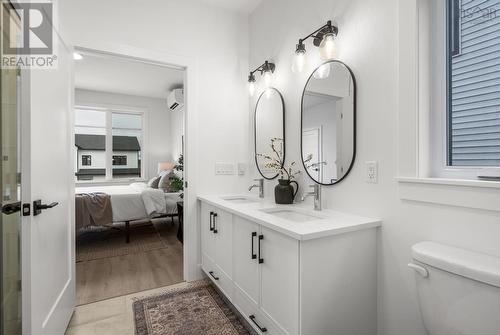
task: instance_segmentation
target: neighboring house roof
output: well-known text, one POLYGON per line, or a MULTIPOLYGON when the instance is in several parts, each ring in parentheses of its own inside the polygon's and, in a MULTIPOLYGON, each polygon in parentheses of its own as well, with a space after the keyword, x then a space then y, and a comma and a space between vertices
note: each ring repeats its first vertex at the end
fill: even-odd
MULTIPOLYGON (((98 135, 76 134, 75 137, 75 146, 82 150, 105 150, 105 135, 98 135)), ((141 149, 137 137, 133 136, 113 136, 113 151, 140 151, 141 149)))

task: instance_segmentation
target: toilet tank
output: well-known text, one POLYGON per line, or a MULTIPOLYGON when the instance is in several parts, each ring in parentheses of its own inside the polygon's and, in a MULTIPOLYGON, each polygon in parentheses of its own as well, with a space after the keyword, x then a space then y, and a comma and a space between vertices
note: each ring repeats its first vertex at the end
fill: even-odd
POLYGON ((423 322, 429 335, 500 335, 500 258, 433 242, 419 242, 412 247, 413 262, 408 265, 415 270, 418 299, 423 322))

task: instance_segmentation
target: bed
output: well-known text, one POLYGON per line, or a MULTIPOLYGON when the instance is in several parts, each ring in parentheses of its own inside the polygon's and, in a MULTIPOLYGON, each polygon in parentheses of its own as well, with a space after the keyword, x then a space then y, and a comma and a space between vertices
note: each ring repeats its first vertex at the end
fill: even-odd
MULTIPOLYGON (((149 188, 146 183, 133 183, 129 185, 98 186, 80 187, 75 188, 75 194, 104 193, 110 196, 113 221, 112 223, 125 222, 125 227, 127 244, 130 240, 129 227, 130 222, 140 220, 164 217, 172 217, 177 216, 177 202, 181 201, 180 192, 174 193, 168 193, 149 188), (149 197, 153 197, 164 196, 164 202, 158 202, 155 204, 161 203, 161 209, 157 207, 155 211, 154 204, 149 201, 149 197), (164 209, 162 205, 166 205, 164 209)), ((76 231, 85 227, 76 227, 76 231)))

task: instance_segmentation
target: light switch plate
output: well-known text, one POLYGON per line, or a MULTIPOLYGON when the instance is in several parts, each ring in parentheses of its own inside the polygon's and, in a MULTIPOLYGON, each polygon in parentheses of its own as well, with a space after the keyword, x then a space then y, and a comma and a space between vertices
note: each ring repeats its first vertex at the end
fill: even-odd
POLYGON ((369 183, 378 183, 378 162, 376 161, 367 161, 365 162, 366 166, 366 182, 369 183))
POLYGON ((234 163, 230 163, 218 162, 216 163, 215 164, 215 174, 218 175, 234 175, 236 172, 235 165, 234 163))

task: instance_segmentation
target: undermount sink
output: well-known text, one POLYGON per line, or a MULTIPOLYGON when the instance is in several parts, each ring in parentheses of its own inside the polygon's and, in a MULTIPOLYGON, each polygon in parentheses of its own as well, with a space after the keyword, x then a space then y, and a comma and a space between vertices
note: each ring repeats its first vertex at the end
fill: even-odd
POLYGON ((260 201, 256 198, 244 196, 224 196, 226 197, 221 197, 223 200, 228 201, 234 203, 252 203, 260 201))
POLYGON ((295 222, 304 222, 320 220, 324 218, 318 215, 310 214, 306 212, 292 209, 272 208, 270 209, 262 209, 261 211, 279 218, 295 222))

